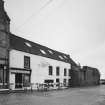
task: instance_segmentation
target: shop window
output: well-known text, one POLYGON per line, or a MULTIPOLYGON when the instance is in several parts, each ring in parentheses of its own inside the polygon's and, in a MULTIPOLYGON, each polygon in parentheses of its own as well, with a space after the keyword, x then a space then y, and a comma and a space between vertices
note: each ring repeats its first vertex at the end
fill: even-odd
POLYGON ((56 67, 56 75, 59 76, 60 74, 60 72, 59 67, 56 67))
POLYGON ((64 72, 64 76, 68 75, 67 74, 67 71, 65 67, 64 72))
POLYGON ((49 75, 53 75, 53 67, 51 66, 49 66, 49 75))
POLYGON ((30 74, 24 74, 23 77, 23 86, 27 86, 25 87, 30 86, 30 74))
POLYGON ((0 69, 0 83, 3 83, 3 69, 0 69))
POLYGON ((6 88, 5 82, 6 84, 7 82, 7 71, 4 67, 6 66, 2 65, 2 68, 0 65, 0 85, 1 83, 0 88, 6 88))
POLYGON ((30 69, 30 57, 28 56, 24 56, 24 68, 29 69, 30 69))

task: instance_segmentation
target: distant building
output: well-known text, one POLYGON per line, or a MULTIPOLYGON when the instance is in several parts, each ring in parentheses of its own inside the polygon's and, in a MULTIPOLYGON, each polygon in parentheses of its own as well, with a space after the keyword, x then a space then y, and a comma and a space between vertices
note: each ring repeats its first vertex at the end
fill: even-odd
POLYGON ((71 82, 70 82, 72 87, 85 86, 90 86, 99 85, 100 83, 100 73, 98 69, 91 67, 87 66, 83 66, 82 68, 79 66, 75 66, 75 68, 71 70, 71 82))
POLYGON ((91 67, 87 66, 83 66, 82 70, 83 70, 84 77, 84 81, 83 86, 85 83, 86 86, 93 85, 99 85, 100 81, 100 74, 98 69, 96 68, 91 67))

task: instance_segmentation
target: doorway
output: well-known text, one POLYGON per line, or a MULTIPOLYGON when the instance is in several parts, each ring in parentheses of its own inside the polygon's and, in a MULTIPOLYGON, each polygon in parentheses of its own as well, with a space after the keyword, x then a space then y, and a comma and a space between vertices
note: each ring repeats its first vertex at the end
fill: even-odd
POLYGON ((15 88, 22 88, 22 73, 16 73, 15 76, 15 88))

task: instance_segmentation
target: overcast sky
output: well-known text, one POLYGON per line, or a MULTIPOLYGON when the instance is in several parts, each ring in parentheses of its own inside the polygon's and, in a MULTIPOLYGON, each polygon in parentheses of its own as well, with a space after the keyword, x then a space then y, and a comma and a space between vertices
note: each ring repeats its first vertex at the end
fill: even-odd
POLYGON ((5 8, 11 20, 11 31, 12 33, 30 40, 56 50, 59 51, 69 54, 74 61, 79 62, 82 66, 85 65, 95 67, 99 69, 101 73, 101 78, 105 78, 105 0, 5 0, 5 8))

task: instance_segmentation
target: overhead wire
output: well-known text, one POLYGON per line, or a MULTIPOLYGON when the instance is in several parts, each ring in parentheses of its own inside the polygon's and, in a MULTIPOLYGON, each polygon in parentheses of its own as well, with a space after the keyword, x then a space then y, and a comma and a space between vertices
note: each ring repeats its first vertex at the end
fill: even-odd
POLYGON ((16 28, 15 29, 15 30, 19 30, 21 28, 26 24, 34 17, 38 15, 45 7, 46 9, 46 5, 47 6, 54 0, 50 0, 38 10, 37 13, 34 13, 28 18, 20 25, 16 28))

